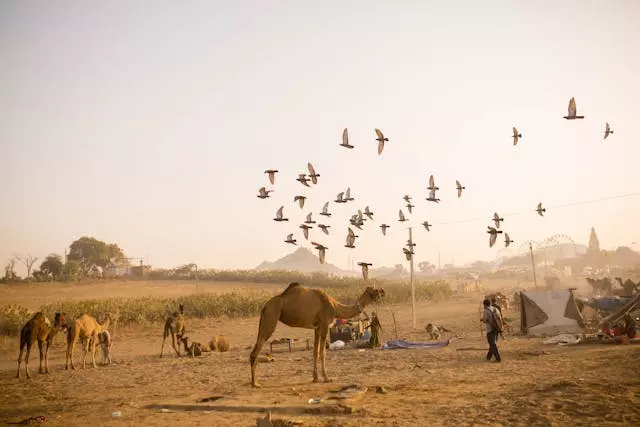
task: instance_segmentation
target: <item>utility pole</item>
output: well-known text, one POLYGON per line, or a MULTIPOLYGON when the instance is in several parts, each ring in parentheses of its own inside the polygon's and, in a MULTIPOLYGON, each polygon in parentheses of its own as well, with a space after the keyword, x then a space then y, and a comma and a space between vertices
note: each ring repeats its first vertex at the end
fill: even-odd
POLYGON ((416 325, 415 289, 414 280, 414 261, 412 233, 412 227, 409 227, 409 241, 411 254, 410 261, 410 278, 412 301, 412 321, 413 329, 415 330, 417 326, 416 325))
POLYGON ((532 266, 534 283, 535 290, 537 291, 537 285, 536 272, 534 258, 531 241, 529 244, 530 254, 532 266))

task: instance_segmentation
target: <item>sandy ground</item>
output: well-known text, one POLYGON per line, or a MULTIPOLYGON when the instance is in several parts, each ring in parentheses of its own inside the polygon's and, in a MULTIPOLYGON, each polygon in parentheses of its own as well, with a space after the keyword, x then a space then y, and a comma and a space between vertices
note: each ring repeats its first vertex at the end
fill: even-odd
MULTIPOLYGON (((37 350, 31 357, 32 380, 16 379, 17 339, 5 340, 0 351, 0 425, 37 415, 46 415, 50 426, 112 425, 221 425, 255 426, 256 418, 271 409, 273 417, 301 421, 305 426, 434 425, 640 425, 640 345, 581 345, 560 347, 542 344, 541 339, 509 336, 498 344, 504 360, 501 364, 485 362, 486 344, 480 332, 478 307, 480 295, 468 295, 463 298, 419 304, 417 314, 418 331, 411 331, 411 306, 372 306, 380 315, 386 340, 395 336, 391 312, 396 314, 399 337, 423 341, 427 339, 422 329, 428 321, 442 324, 460 336, 447 347, 439 349, 365 350, 347 349, 327 352, 327 369, 334 382, 312 384, 312 354, 299 344, 291 354, 284 348, 274 349, 274 362, 259 364, 257 374, 264 388, 251 389, 248 356, 256 336, 258 319, 190 321, 188 336, 204 343, 216 333, 230 337, 232 348, 228 353, 209 353, 200 358, 176 357, 172 352, 160 360, 161 326, 116 329, 112 352, 113 365, 64 371, 64 337, 57 336, 50 354, 51 373, 39 375, 37 350), (360 400, 338 404, 331 400, 309 405, 309 398, 328 398, 330 391, 352 384, 369 388, 360 400), (201 399, 215 396, 221 399, 205 403, 197 403, 201 399), (377 386, 383 386, 387 393, 376 393, 377 386), (120 418, 112 418, 113 411, 121 411, 120 418), (162 407, 176 412, 161 412, 162 407)), ((288 328, 280 323, 273 337, 312 338, 312 331, 288 328)), ((505 315, 517 319, 517 312, 505 315)), ((81 356, 77 348, 75 361, 81 356)))

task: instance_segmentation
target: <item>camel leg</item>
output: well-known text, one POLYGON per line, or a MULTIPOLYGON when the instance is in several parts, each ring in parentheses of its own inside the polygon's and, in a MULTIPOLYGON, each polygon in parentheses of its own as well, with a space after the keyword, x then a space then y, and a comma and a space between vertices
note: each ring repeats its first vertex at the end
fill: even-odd
POLYGON ((95 333, 91 338, 89 343, 88 343, 90 347, 89 350, 91 352, 92 358, 92 363, 94 368, 98 368, 97 367, 95 359, 96 346, 96 342, 99 338, 95 333))
POLYGON ((176 346, 176 337, 175 333, 172 332, 171 334, 172 342, 172 346, 174 350, 175 351, 177 356, 180 357, 180 352, 176 346))
POLYGON ((160 358, 164 357, 163 356, 163 351, 168 334, 166 330, 166 328, 164 334, 163 338, 163 342, 162 342, 160 358))
POLYGON ((29 358, 32 345, 33 344, 31 340, 27 341, 25 360, 25 367, 26 375, 27 379, 31 378, 30 375, 28 365, 29 358))
POLYGON ((330 382, 332 381, 328 376, 326 372, 325 362, 326 350, 326 345, 327 337, 329 330, 329 326, 320 326, 319 329, 320 340, 319 347, 320 355, 319 353, 321 364, 322 374, 324 382, 330 382))
POLYGON ((40 340, 38 340, 39 356, 40 356, 39 363, 39 373, 42 374, 43 372, 43 362, 44 356, 43 345, 45 344, 44 341, 40 340))
POLYGON ((20 347, 20 349, 18 361, 18 370, 16 378, 20 378, 20 370, 23 354, 24 351, 27 344, 27 342, 21 340, 20 347))
POLYGON ((89 344, 89 338, 87 337, 82 339, 83 355, 82 364, 82 368, 85 369, 86 367, 86 360, 89 344))
POLYGON ((314 331, 314 338, 313 361, 313 382, 316 383, 318 382, 317 363, 319 357, 320 345, 320 340, 319 327, 316 327, 314 331))
POLYGON ((48 366, 48 353, 52 340, 48 340, 45 342, 46 346, 44 353, 45 365, 45 370, 44 372, 48 374, 49 373, 48 366))
POLYGON ((275 330, 280 316, 278 315, 272 316, 264 314, 268 308, 266 304, 262 312, 259 324, 259 329, 256 343, 250 355, 251 377, 251 386, 257 388, 262 386, 256 381, 256 376, 255 374, 257 362, 257 358, 264 344, 271 336, 275 330))

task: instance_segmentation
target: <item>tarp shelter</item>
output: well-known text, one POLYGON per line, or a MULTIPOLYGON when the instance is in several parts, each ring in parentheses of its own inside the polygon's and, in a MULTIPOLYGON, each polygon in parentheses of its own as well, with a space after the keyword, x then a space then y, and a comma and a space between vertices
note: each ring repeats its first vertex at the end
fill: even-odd
POLYGON ((626 304, 615 312, 604 318, 600 322, 601 326, 608 322, 614 323, 622 319, 623 316, 637 309, 640 309, 640 295, 635 296, 628 304, 626 304))
POLYGON ((572 334, 581 332, 585 326, 584 320, 577 306, 572 292, 568 290, 560 290, 558 291, 526 291, 520 292, 521 322, 521 332, 531 335, 556 335, 564 333, 572 334))

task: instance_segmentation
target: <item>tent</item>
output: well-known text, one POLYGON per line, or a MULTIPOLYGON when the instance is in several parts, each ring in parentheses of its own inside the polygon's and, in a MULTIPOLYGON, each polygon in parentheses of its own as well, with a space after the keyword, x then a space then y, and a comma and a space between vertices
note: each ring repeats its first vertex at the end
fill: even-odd
POLYGON ((640 309, 640 294, 633 298, 630 302, 626 304, 613 313, 606 317, 601 320, 600 323, 601 326, 607 323, 614 323, 622 319, 622 317, 631 312, 637 309, 640 309))
POLYGON ((556 335, 564 333, 581 333, 585 325, 584 320, 578 308, 572 292, 568 290, 561 290, 557 291, 526 291, 520 292, 521 322, 521 332, 530 335, 556 335))

